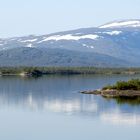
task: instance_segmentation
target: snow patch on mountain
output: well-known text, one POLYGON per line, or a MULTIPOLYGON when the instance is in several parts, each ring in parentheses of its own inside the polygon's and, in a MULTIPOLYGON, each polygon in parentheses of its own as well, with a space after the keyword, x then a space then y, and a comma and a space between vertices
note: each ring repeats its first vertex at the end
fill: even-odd
POLYGON ((118 35, 124 32, 120 31, 114 30, 116 31, 111 31, 99 32, 95 32, 98 34, 102 34, 100 35, 104 34, 111 35, 111 36, 116 35, 118 35))
POLYGON ((118 35, 122 33, 122 31, 112 31, 110 32, 102 32, 109 35, 118 35))
POLYGON ((37 39, 34 39, 30 40, 20 40, 20 42, 24 43, 29 42, 33 42, 37 41, 37 39))
POLYGON ((73 40, 77 41, 83 39, 88 39, 95 40, 99 38, 99 36, 94 34, 90 34, 81 36, 73 36, 72 34, 69 34, 65 35, 57 35, 48 37, 43 40, 38 42, 39 43, 40 43, 53 40, 55 41, 64 40, 73 40))
POLYGON ((94 49, 94 46, 90 46, 86 44, 82 44, 82 46, 89 48, 94 49))
POLYGON ((28 47, 30 48, 34 46, 31 44, 27 44, 27 48, 28 47))
POLYGON ((129 21, 123 21, 115 22, 107 24, 104 25, 99 27, 100 28, 114 28, 127 27, 140 27, 140 20, 131 20, 129 21))

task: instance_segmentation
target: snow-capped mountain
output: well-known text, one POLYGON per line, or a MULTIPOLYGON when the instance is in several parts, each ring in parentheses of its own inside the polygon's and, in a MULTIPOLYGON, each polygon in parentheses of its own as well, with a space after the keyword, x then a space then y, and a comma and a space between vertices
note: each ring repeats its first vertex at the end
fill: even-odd
POLYGON ((118 21, 106 24, 99 27, 100 28, 118 28, 131 27, 140 27, 140 20, 127 20, 125 21, 118 21))
POLYGON ((125 20, 123 21, 117 21, 103 25, 99 27, 79 29, 75 30, 55 33, 46 35, 38 36, 33 35, 22 37, 16 37, 4 39, 0 39, 0 66, 17 66, 21 65, 32 66, 90 66, 107 67, 111 67, 136 66, 140 66, 140 60, 139 62, 140 52, 140 20, 125 20))

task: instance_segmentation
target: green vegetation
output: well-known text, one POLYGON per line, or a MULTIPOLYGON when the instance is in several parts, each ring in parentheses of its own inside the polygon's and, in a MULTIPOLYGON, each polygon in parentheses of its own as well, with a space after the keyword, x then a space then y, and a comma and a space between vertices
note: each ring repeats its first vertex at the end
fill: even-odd
POLYGON ((102 89, 105 90, 140 90, 140 79, 133 79, 126 82, 127 81, 119 81, 114 85, 111 86, 111 85, 106 86, 102 89))
POLYGON ((140 68, 103 68, 87 67, 0 67, 0 74, 3 75, 37 75, 54 74, 64 74, 62 75, 66 74, 68 75, 77 74, 106 74, 110 75, 115 74, 140 74, 140 68))

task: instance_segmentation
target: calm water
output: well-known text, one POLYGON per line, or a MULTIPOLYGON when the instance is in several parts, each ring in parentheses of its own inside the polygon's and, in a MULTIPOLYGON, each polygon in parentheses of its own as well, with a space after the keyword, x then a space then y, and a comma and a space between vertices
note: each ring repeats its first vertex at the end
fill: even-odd
POLYGON ((96 89, 100 88, 104 85, 113 83, 119 80, 126 80, 131 78, 135 76, 93 76, 45 76, 37 79, 31 78, 9 77, 0 77, 0 140, 139 140, 140 138, 139 131, 140 133, 140 105, 134 105, 127 103, 119 103, 115 100, 108 100, 103 98, 99 96, 91 95, 83 95, 77 92, 84 90, 96 89))

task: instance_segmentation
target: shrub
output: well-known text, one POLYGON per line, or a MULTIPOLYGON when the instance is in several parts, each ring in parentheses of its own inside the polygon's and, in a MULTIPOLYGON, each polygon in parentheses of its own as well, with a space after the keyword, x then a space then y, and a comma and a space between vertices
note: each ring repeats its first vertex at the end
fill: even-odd
POLYGON ((114 85, 110 86, 110 85, 103 87, 103 90, 111 89, 122 90, 140 90, 140 79, 133 79, 126 82, 127 81, 119 81, 114 85))

